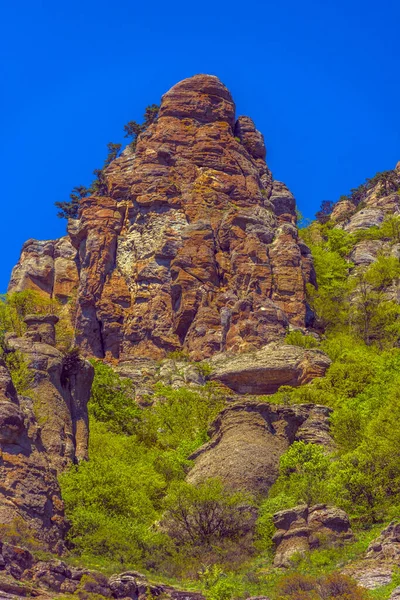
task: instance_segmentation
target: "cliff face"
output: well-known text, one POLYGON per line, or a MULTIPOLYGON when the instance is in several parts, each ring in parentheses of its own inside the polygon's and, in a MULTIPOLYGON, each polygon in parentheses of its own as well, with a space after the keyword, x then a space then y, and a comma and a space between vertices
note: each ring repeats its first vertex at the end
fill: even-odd
POLYGON ((305 284, 314 282, 312 259, 306 245, 297 236, 294 198, 284 184, 274 181, 265 161, 264 139, 248 117, 235 118, 235 107, 229 91, 215 76, 199 75, 176 84, 163 98, 158 119, 139 137, 135 154, 129 146, 106 170, 107 196, 86 198, 82 201, 79 220, 69 222, 69 236, 52 242, 28 241, 12 274, 10 292, 33 287, 49 295, 67 298, 77 286, 77 343, 87 355, 120 359, 143 356, 159 359, 169 351, 184 349, 192 359, 199 360, 225 350, 240 352, 256 349, 283 337, 289 324, 306 328, 309 317, 305 296, 305 284))
POLYGON ((93 377, 93 369, 89 363, 78 358, 72 362, 53 346, 55 317, 32 317, 27 319, 28 330, 22 339, 12 334, 8 338, 8 352, 18 351, 23 357, 32 376, 31 387, 28 398, 17 394, 5 363, 0 358, 0 527, 16 529, 21 526, 26 527, 50 549, 61 550, 66 526, 57 475, 72 463, 87 458, 88 432, 87 404, 93 377))

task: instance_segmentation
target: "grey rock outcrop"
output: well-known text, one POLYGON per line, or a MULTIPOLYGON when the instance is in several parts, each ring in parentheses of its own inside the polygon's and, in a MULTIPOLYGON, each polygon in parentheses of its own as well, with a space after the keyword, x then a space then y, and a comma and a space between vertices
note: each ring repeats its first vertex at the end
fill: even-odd
POLYGON ((323 504, 312 506, 297 506, 291 509, 281 511, 275 514, 273 518, 277 531, 273 537, 275 548, 274 567, 289 567, 291 563, 290 559, 296 554, 301 554, 322 546, 340 545, 353 538, 349 518, 343 510, 323 504))
POLYGON ((39 291, 51 297, 55 297, 62 301, 68 299, 77 287, 79 278, 77 252, 71 243, 68 236, 54 240, 40 241, 32 239, 28 240, 23 246, 20 259, 13 270, 7 292, 18 292, 28 289, 39 291))
POLYGON ((311 441, 332 447, 333 443, 328 433, 330 409, 320 406, 311 405, 279 406, 253 400, 235 403, 222 411, 211 426, 209 433, 211 439, 190 457, 195 463, 188 476, 188 482, 195 483, 213 477, 220 477, 225 484, 231 488, 257 493, 266 494, 278 475, 280 457, 294 441, 311 441))
POLYGON ((324 353, 318 350, 306 350, 297 346, 285 345, 277 343, 271 343, 254 352, 237 355, 223 354, 217 355, 209 361, 212 368, 210 379, 221 383, 240 394, 249 394, 258 395, 275 393, 281 385, 297 386, 310 382, 313 378, 323 376, 331 361, 324 353))
POLYGON ((41 426, 41 439, 51 465, 59 472, 71 463, 87 458, 88 438, 88 421, 87 406, 94 374, 93 366, 75 354, 63 355, 52 343, 55 339, 54 326, 57 318, 50 316, 32 317, 25 319, 29 329, 23 337, 9 335, 7 339, 10 349, 22 353, 32 374, 32 379, 30 392, 36 417, 41 426))

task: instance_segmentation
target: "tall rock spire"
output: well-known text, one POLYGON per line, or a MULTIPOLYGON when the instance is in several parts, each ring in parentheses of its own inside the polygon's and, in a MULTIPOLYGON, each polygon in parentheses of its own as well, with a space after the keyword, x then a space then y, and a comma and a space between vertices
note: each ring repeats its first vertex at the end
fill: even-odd
POLYGON ((196 75, 177 84, 163 96, 158 118, 138 139, 135 154, 129 147, 106 170, 107 195, 83 198, 79 221, 70 225, 70 239, 78 254, 79 278, 77 323, 77 342, 87 354, 125 359, 132 356, 162 357, 169 351, 183 349, 195 360, 209 357, 222 349, 237 352, 255 349, 283 337, 289 324, 306 327, 305 285, 314 279, 312 262, 308 248, 298 240, 294 198, 283 184, 274 181, 265 161, 266 152, 263 137, 248 117, 235 118, 235 106, 229 91, 214 75, 196 75))

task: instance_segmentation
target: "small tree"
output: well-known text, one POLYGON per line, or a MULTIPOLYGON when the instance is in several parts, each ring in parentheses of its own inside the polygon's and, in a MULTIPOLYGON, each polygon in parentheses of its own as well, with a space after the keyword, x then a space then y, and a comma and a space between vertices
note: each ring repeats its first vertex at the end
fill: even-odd
POLYGON ((137 141, 138 136, 148 128, 151 124, 155 122, 158 116, 159 106, 155 104, 153 104, 146 107, 143 119, 144 119, 143 125, 135 121, 130 121, 124 126, 125 136, 127 138, 132 138, 130 145, 131 149, 135 152, 137 141))
POLYGON ((95 178, 90 187, 90 191, 92 195, 103 195, 107 193, 107 186, 105 178, 103 169, 95 169, 93 172, 95 178))
POLYGON ((121 148, 121 144, 116 144, 111 142, 107 144, 108 152, 108 154, 105 160, 104 167, 106 167, 112 163, 120 154, 121 148))
POLYGON ((329 219, 334 206, 334 202, 325 200, 321 202, 320 210, 315 215, 318 222, 322 224, 326 223, 329 219))
POLYGON ((130 121, 124 126, 125 136, 127 138, 132 138, 131 143, 130 141, 130 146, 133 151, 135 151, 136 147, 137 139, 142 130, 142 128, 140 124, 135 121, 130 121))
POLYGON ((70 195, 70 200, 62 202, 55 202, 55 206, 60 209, 57 215, 59 218, 74 219, 78 218, 78 215, 80 203, 83 198, 88 196, 91 192, 91 189, 84 186, 75 186, 70 195))
POLYGON ((153 104, 146 107, 144 115, 144 122, 142 126, 143 131, 157 119, 159 110, 159 106, 155 104, 153 104))

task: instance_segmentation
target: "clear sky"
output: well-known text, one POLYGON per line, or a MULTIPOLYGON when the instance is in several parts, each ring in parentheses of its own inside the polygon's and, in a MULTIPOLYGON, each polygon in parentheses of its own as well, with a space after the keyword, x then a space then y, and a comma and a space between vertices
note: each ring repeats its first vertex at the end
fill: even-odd
POLYGON ((399 37, 400 3, 396 0, 272 0, 239 2, 224 0, 163 0, 16 0, 2 4, 0 23, 1 83, 0 105, 2 213, 0 223, 1 232, 0 292, 5 291, 12 266, 17 261, 22 243, 28 238, 49 239, 63 235, 66 221, 58 220, 53 202, 66 199, 74 185, 90 184, 93 169, 102 165, 108 141, 123 142, 123 125, 130 120, 140 120, 146 105, 159 102, 160 96, 179 80, 197 73, 215 74, 232 90, 238 113, 250 115, 265 136, 268 162, 276 179, 286 182, 297 198, 299 208, 306 217, 312 217, 323 199, 334 200, 377 172, 392 168, 400 158, 400 46, 399 37))

